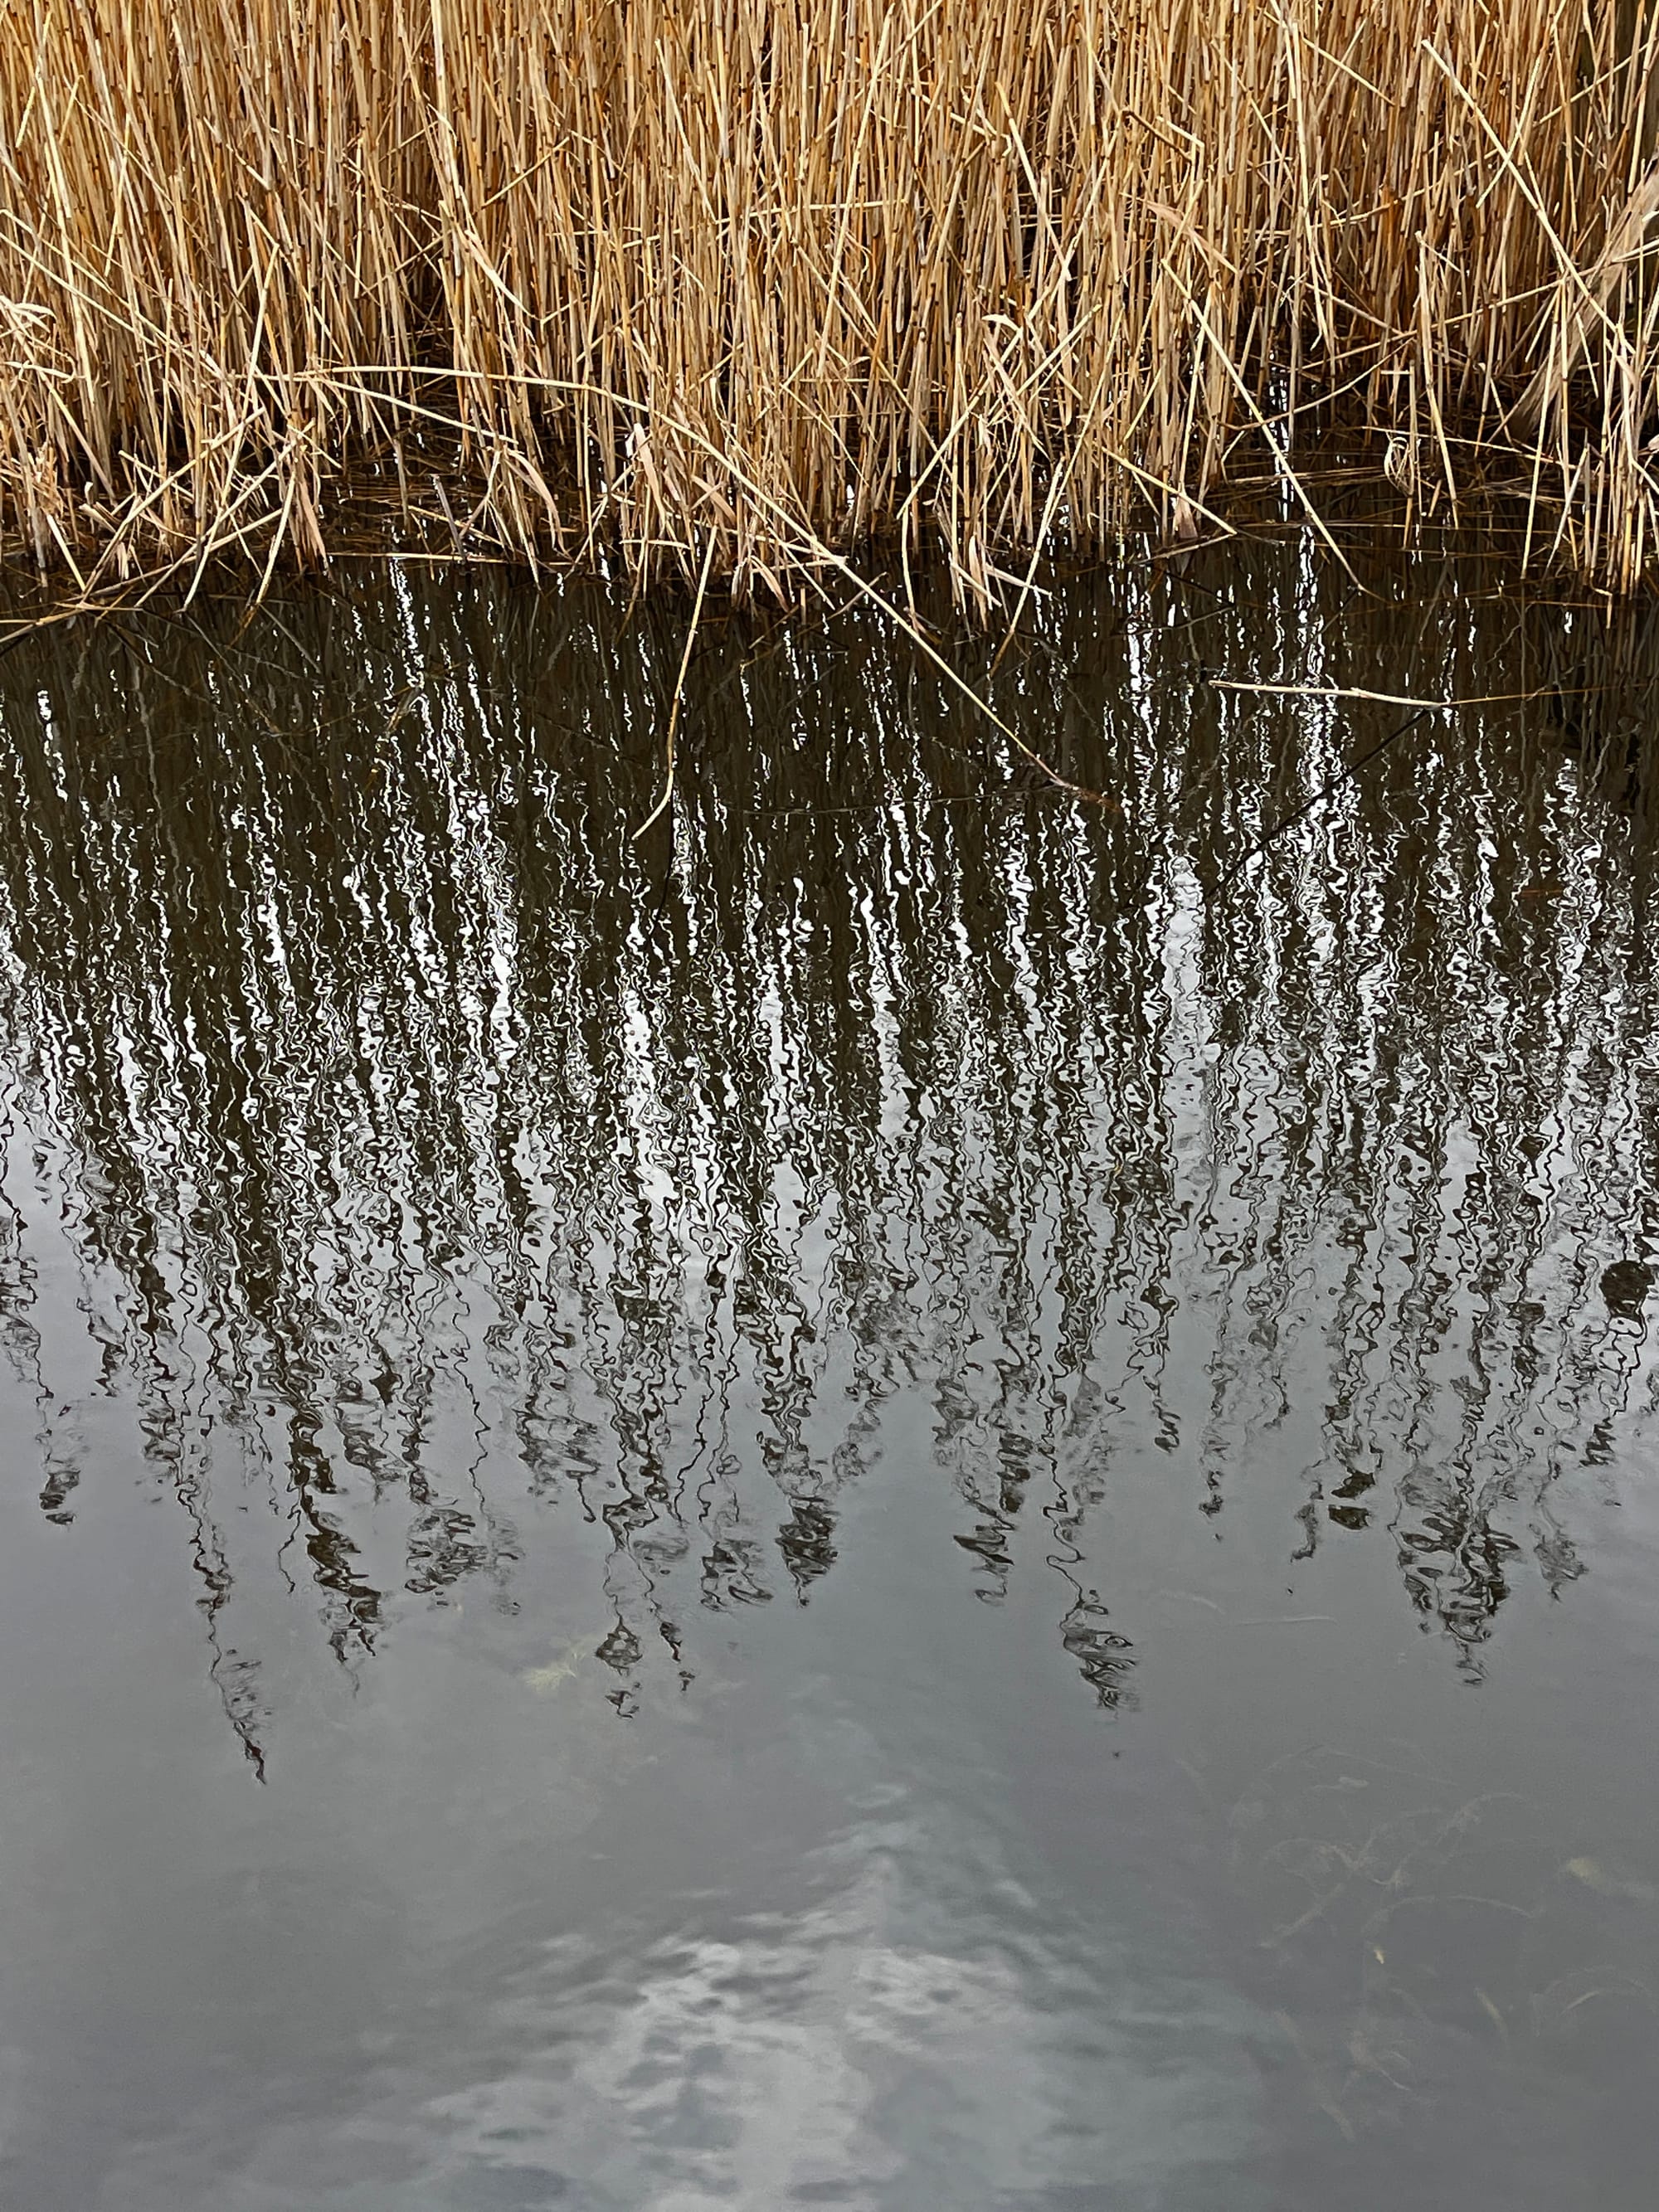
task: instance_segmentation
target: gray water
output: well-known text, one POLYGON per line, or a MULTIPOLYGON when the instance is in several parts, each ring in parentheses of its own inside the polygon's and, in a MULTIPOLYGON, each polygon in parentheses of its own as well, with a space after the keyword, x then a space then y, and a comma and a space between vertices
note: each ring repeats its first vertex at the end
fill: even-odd
POLYGON ((415 569, 30 636, 0 659, 0 2200, 21 2212, 695 2212, 823 2204, 885 2212, 1509 2212, 1650 2206, 1659 2194, 1659 987, 1653 974, 1655 624, 1519 599, 1474 565, 1373 557, 1355 579, 1297 543, 1073 580, 1036 605, 1013 649, 945 645, 1057 786, 873 613, 708 623, 691 659, 672 803, 651 830, 685 607, 415 569), (1310 695, 1330 688, 1473 701, 1451 713, 1310 695))

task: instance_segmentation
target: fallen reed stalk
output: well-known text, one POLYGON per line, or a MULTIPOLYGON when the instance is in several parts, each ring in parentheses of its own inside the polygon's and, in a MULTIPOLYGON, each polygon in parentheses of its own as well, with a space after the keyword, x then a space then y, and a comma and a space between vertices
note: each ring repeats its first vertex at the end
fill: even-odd
POLYGON ((907 561, 925 541, 944 552, 961 600, 987 611, 1044 539, 1093 549, 1149 506, 1172 534, 1192 535, 1241 465, 1291 470, 1305 428, 1345 409, 1416 507, 1499 477, 1527 495, 1529 548, 1624 588, 1653 570, 1659 506, 1654 459, 1659 0, 8 0, 0 16, 0 556, 68 564, 88 592, 156 564, 325 560, 368 493, 465 551, 493 548, 530 561, 603 552, 643 577, 666 567, 789 598, 828 555, 891 532, 907 561))

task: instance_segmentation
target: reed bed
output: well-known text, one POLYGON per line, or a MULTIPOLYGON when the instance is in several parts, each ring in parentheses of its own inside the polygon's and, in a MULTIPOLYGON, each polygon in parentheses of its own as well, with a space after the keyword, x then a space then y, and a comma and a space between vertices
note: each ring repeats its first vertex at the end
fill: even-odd
POLYGON ((1274 475, 1291 507, 1319 504, 1295 471, 1312 428, 1343 421, 1418 512, 1501 484, 1525 499, 1527 556, 1562 558, 1616 589, 1651 574, 1659 525, 1655 459, 1657 0, 6 0, 0 19, 0 557, 65 564, 87 589, 232 553, 268 574, 280 559, 323 562, 376 501, 405 530, 530 561, 599 556, 644 577, 669 568, 787 598, 873 539, 944 556, 961 600, 987 609, 1044 544, 1095 550, 1146 512, 1176 538, 1224 527, 1229 488, 1274 475))

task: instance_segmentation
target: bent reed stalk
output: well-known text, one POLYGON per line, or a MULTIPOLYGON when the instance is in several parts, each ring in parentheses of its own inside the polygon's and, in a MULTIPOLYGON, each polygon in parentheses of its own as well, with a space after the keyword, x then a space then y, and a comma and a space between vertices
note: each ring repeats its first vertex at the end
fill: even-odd
POLYGON ((1306 426, 1350 408, 1412 502, 1450 501, 1494 475, 1526 495, 1528 548, 1624 588, 1654 569, 1659 506, 1655 466, 1659 0, 7 0, 0 21, 0 556, 66 564, 86 587, 230 551, 260 567, 325 559, 368 485, 409 518, 441 512, 454 545, 542 560, 608 550, 637 574, 714 565, 736 591, 791 595, 825 556, 887 535, 943 549, 960 599, 983 611, 1045 541, 1097 547, 1150 503, 1166 530, 1189 536, 1238 477, 1291 468, 1306 426))

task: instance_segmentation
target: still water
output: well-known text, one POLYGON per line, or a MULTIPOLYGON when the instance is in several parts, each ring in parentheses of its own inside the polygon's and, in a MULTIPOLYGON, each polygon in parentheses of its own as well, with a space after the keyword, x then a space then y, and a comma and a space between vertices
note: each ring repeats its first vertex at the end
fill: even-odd
POLYGON ((648 833, 686 609, 417 570, 31 638, 0 659, 0 2192, 20 2212, 1369 2212, 1649 2207, 1659 2197, 1659 1158, 1654 622, 1518 601, 1475 567, 1373 558, 1355 579, 1298 544, 1236 547, 1175 574, 1143 561, 1057 587, 1001 661, 953 647, 1018 738, 1097 799, 1048 781, 873 613, 707 626, 691 658, 672 806, 648 833), (1425 714, 1328 690, 1485 702, 1425 714))

